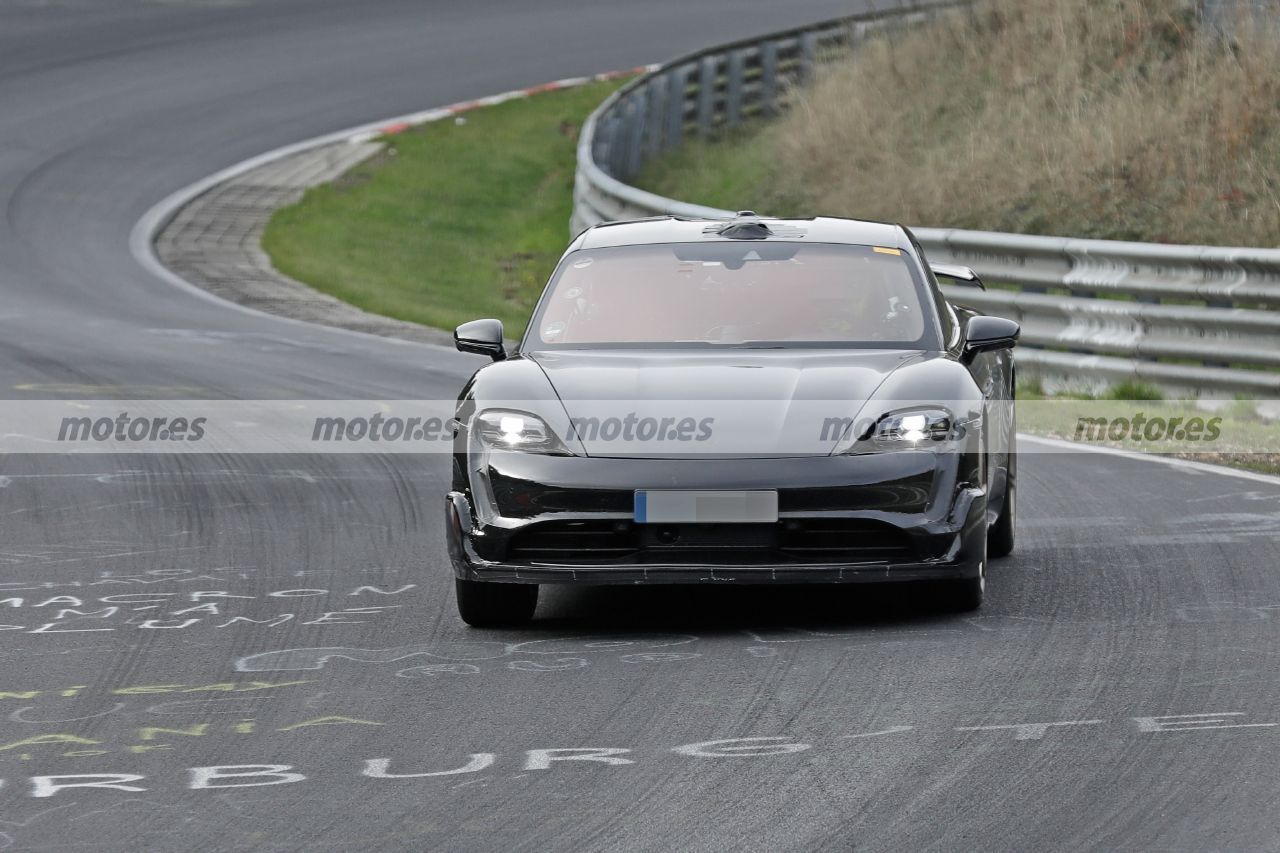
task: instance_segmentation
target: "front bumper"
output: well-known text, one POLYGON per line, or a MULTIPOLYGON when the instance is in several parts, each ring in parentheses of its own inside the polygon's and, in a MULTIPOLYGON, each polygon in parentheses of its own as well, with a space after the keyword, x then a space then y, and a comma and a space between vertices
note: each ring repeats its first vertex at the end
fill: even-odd
POLYGON ((533 583, 628 584, 651 583, 817 583, 976 578, 985 559, 986 493, 979 485, 981 466, 977 455, 907 451, 874 455, 735 460, 679 460, 555 457, 513 453, 494 454, 446 499, 447 544, 455 575, 466 580, 533 583), (776 525, 665 525, 635 525, 632 518, 632 496, 636 489, 778 489, 780 518, 776 525))

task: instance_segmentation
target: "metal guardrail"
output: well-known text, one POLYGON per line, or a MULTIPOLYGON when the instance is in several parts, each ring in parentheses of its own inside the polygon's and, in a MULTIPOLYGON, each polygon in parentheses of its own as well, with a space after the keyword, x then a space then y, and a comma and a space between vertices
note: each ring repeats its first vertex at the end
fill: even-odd
POLYGON ((1202 22, 1218 33, 1227 37, 1231 37, 1238 32, 1242 25, 1247 28, 1276 27, 1278 22, 1276 16, 1280 6, 1277 0, 1199 0, 1199 10, 1202 22))
POLYGON ((579 140, 573 228, 575 232, 600 222, 666 213, 693 216, 723 216, 725 212, 658 196, 627 185, 647 160, 681 144, 686 135, 706 137, 754 117, 772 115, 784 107, 794 85, 807 79, 821 60, 844 54, 875 31, 922 21, 935 9, 958 5, 954 2, 921 3, 903 0, 890 8, 711 48, 672 61, 622 87, 597 108, 584 125, 579 140))
MULTIPOLYGON (((955 302, 1020 321, 1024 331, 1017 358, 1024 376, 1034 370, 1050 385, 1138 380, 1176 392, 1218 397, 1236 394, 1280 398, 1280 309, 1280 250, 1153 244, 927 228, 913 229, 932 261, 964 264, 998 286, 984 292, 964 287, 944 288, 955 302)), ((874 32, 917 23, 951 4, 910 4, 717 47, 671 61, 626 85, 598 107, 584 125, 578 145, 572 232, 601 222, 665 214, 699 218, 727 218, 732 212, 662 197, 628 185, 647 160, 681 144, 689 136, 708 137, 755 116, 768 116, 784 108, 796 85, 803 83, 823 59, 848 53, 874 32)))

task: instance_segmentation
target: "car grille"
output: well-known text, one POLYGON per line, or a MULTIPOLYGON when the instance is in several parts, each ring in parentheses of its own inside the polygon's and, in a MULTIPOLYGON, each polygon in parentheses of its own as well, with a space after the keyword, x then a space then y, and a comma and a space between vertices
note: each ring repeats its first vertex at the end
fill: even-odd
POLYGON ((519 562, 567 564, 630 563, 683 563, 737 565, 784 563, 846 564, 876 562, 908 562, 917 558, 908 535, 891 525, 871 520, 813 519, 772 524, 635 524, 628 521, 556 521, 533 524, 516 533, 509 544, 508 559, 519 562))
POLYGON ((636 553, 639 548, 639 538, 637 525, 605 521, 569 521, 565 522, 546 522, 527 527, 515 535, 509 547, 509 555, 512 559, 559 562, 569 557, 578 556, 585 561, 593 558, 604 559, 623 557, 636 553))
MULTIPOLYGON (((930 499, 933 485, 932 473, 927 473, 881 484, 779 489, 779 510, 785 514, 816 515, 828 511, 857 511, 876 510, 917 513, 924 511, 930 499)), ((633 489, 595 489, 538 485, 494 471, 490 476, 491 487, 500 514, 508 518, 531 518, 542 514, 617 513, 629 514, 633 511, 635 493, 633 489)))

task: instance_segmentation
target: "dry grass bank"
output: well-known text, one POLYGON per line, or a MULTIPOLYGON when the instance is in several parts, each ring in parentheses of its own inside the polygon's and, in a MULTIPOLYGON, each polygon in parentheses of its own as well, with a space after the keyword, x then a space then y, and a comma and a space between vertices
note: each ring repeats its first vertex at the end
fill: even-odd
POLYGON ((987 0, 932 27, 872 43, 854 59, 831 68, 787 116, 777 136, 776 192, 783 197, 798 189, 814 209, 918 224, 1175 242, 1280 245, 1280 48, 1275 40, 1243 28, 1231 44, 1199 33, 1195 4, 1181 0, 987 0))
POLYGON ((651 164, 640 183, 665 194, 732 209, 747 207, 781 213, 831 213, 933 226, 1149 241, 1280 246, 1280 43, 1243 27, 1231 43, 1202 33, 1192 0, 979 0, 972 10, 868 44, 852 58, 830 65, 782 119, 721 141, 692 144, 651 164))

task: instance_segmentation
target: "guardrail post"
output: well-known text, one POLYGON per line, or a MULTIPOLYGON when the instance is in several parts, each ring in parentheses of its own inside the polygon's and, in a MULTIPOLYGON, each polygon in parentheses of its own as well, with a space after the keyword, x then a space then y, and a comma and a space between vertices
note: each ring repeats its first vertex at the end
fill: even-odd
POLYGON ((851 49, 865 40, 868 29, 868 24, 860 21, 851 22, 849 27, 846 46, 851 49))
POLYGON ((627 119, 625 102, 620 102, 616 109, 611 111, 615 124, 610 160, 605 167, 605 171, 610 177, 622 178, 627 164, 627 156, 630 128, 627 119))
POLYGON ((766 116, 773 116, 777 110, 777 77, 778 45, 776 41, 769 41, 764 44, 761 53, 761 68, 762 72, 761 81, 760 99, 762 114, 766 116))
POLYGON ((613 143, 611 147, 610 175, 619 176, 625 171, 627 164, 628 143, 630 131, 630 127, 627 122, 625 112, 619 110, 614 123, 613 143))
POLYGON ((726 126, 732 127, 741 123, 745 58, 743 52, 735 49, 729 56, 725 111, 726 115, 726 126))
POLYGON ((611 137, 609 131, 608 122, 606 122, 604 127, 598 129, 592 141, 592 156, 596 163, 608 162, 611 137))
POLYGON ((602 154, 597 159, 597 163, 602 164, 608 174, 616 174, 618 166, 620 120, 616 114, 610 114, 603 123, 597 125, 597 131, 606 139, 602 154))
POLYGON ((663 148, 664 122, 668 78, 664 76, 656 76, 650 80, 648 87, 648 108, 641 120, 644 127, 644 140, 643 151, 646 159, 661 152, 663 148))
POLYGON ((801 58, 799 76, 799 82, 803 84, 812 80, 815 73, 817 57, 817 34, 811 31, 803 34, 800 39, 800 52, 801 58))
POLYGON ((711 135, 713 128, 714 107, 717 95, 716 89, 719 66, 719 58, 714 56, 704 56, 699 63, 698 103, 697 126, 699 135, 705 138, 711 135))
POLYGON ((625 167, 619 178, 629 179, 639 172, 643 156, 644 114, 646 109, 647 89, 641 87, 628 103, 627 116, 628 128, 625 167))
POLYGON ((686 109, 686 91, 690 70, 688 66, 681 66, 670 71, 667 81, 667 118, 665 144, 666 149, 676 147, 682 143, 686 109))
POLYGON ((611 152, 611 158, 607 168, 607 175, 620 179, 624 177, 628 161, 628 157, 630 133, 626 103, 624 101, 619 103, 613 114, 616 123, 615 128, 614 141, 611 152))

